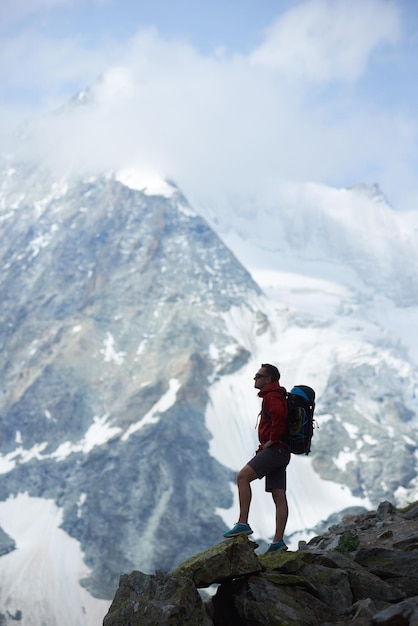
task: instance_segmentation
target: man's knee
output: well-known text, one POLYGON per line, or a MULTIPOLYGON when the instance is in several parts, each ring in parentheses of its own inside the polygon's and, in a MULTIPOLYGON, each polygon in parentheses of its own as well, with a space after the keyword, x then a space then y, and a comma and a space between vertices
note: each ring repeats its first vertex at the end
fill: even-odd
POLYGON ((249 466, 250 465, 245 465, 238 473, 236 477, 237 483, 237 484, 244 483, 249 483, 258 477, 254 469, 249 466))

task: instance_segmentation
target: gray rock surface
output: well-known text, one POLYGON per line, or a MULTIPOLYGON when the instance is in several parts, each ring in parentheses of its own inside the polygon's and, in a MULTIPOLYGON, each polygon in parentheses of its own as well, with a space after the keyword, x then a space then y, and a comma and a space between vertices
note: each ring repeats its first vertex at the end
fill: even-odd
POLYGON ((418 527, 416 523, 417 502, 406 510, 397 510, 385 501, 377 510, 357 516, 349 516, 330 529, 327 536, 316 538, 296 552, 279 552, 255 555, 257 544, 244 536, 222 542, 186 561, 170 574, 158 572, 151 576, 136 571, 121 577, 119 589, 104 621, 104 626, 154 626, 191 624, 207 626, 335 626, 349 624, 356 626, 418 626, 418 527), (192 590, 220 582, 214 597, 203 602, 192 590), (357 541, 348 542, 344 539, 355 526, 357 541), (389 531, 382 535, 382 525, 389 531))
POLYGON ((51 498, 64 510, 63 529, 79 541, 92 574, 82 583, 95 597, 112 599, 121 572, 138 567, 148 572, 163 568, 173 568, 189 556, 212 545, 226 528, 215 510, 233 505, 230 484, 235 475, 209 455, 210 434, 204 424, 209 382, 226 372, 233 372, 249 359, 249 354, 229 334, 223 315, 233 306, 245 306, 261 291, 230 251, 174 187, 172 198, 154 196, 126 187, 110 176, 62 182, 51 179, 39 168, 16 165, 0 170, 3 236, 0 240, 1 277, 0 356, 0 454, 11 459, 0 483, 0 500, 23 490, 33 497, 51 498), (211 348, 218 358, 210 358, 211 348))
POLYGON ((191 558, 184 562, 173 572, 173 576, 186 576, 191 579, 197 588, 201 588, 208 587, 215 583, 220 583, 231 578, 234 578, 261 571, 262 567, 254 552, 254 543, 241 540, 235 541, 226 541, 218 544, 201 554, 191 558))
POLYGON ((14 540, 0 527, 0 556, 7 554, 12 551, 16 548, 16 544, 14 540))

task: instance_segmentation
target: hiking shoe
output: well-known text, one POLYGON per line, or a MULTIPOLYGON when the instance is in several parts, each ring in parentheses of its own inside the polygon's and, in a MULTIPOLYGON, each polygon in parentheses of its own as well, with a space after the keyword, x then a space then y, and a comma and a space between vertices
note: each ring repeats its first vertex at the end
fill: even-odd
POLYGON ((238 521, 232 529, 224 533, 223 536, 227 538, 231 538, 242 534, 243 535, 249 535, 253 533, 252 529, 251 528, 248 524, 240 523, 238 521))
POLYGON ((272 542, 265 553, 268 553, 276 551, 286 551, 288 548, 286 544, 285 544, 283 540, 278 541, 280 542, 272 542))

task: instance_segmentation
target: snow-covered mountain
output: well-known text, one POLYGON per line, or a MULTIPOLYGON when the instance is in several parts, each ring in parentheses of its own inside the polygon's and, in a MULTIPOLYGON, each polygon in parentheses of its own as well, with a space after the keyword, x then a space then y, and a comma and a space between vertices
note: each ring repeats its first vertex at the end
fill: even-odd
MULTIPOLYGON (((167 569, 221 539, 225 527, 237 520, 234 474, 256 449, 255 421, 260 406, 251 379, 262 361, 279 365, 284 385, 308 383, 317 390, 317 422, 312 454, 307 458, 293 458, 289 470, 289 542, 309 537, 310 529, 332 514, 354 506, 374 506, 384 498, 400 504, 417 498, 417 428, 418 292, 415 278, 418 262, 418 219, 393 211, 377 189, 336 190, 314 185, 287 187, 278 192, 277 204, 187 201, 175 184, 132 170, 86 178, 56 178, 38 167, 4 160, 0 173, 1 337, 0 368, 3 382, 0 403, 1 454, 0 521, 0 564, 1 613, 7 624, 20 616, 23 624, 96 625, 104 615, 123 571, 167 569)), ((273 510, 260 482, 255 486, 251 522, 257 538, 268 541, 273 529, 273 510)))
MULTIPOLYGON (((315 435, 313 451, 309 459, 294 458, 289 470, 291 511, 288 533, 312 525, 331 511, 357 504, 373 507, 384 498, 400 504, 417 499, 417 419, 418 309, 417 305, 418 239, 418 213, 399 213, 390 207, 377 186, 334 189, 316 184, 288 185, 278 189, 277 203, 261 205, 231 201, 227 209, 224 203, 203 204, 200 210, 251 274, 266 296, 270 331, 255 341, 247 337, 248 323, 241 324, 238 334, 257 362, 272 360, 281 367, 283 383, 288 387, 308 381, 318 392, 317 409, 319 428, 315 435), (351 494, 340 488, 333 489, 332 483, 347 486, 351 494), (327 481, 315 482, 318 475, 327 481)), ((216 398, 208 412, 213 418, 213 432, 220 433, 218 406, 226 406, 223 380, 210 391, 216 398)), ((215 436, 213 448, 216 457, 225 465, 239 467, 239 459, 215 436)), ((259 530, 262 537, 273 527, 272 511, 261 493, 256 509, 262 511, 259 530)), ((252 364, 247 364, 229 385, 236 397, 250 378, 252 364)), ((254 422, 255 404, 244 404, 237 413, 246 416, 248 430, 254 422)), ((232 440, 237 440, 242 425, 239 417, 231 427, 232 440)))

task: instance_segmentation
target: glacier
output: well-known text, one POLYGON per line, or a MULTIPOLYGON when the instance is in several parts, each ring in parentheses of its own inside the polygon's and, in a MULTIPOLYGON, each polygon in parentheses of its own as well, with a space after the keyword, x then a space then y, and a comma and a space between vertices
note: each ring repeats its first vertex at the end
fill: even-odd
MULTIPOLYGON (((418 302, 416 275, 418 268, 418 241, 417 214, 396 212, 387 203, 378 187, 359 186, 352 189, 334 189, 318 184, 288 185, 278 192, 277 206, 256 204, 242 211, 240 201, 231 202, 227 209, 225 202, 201 202, 203 214, 263 290, 267 302, 265 308, 275 332, 260 336, 245 317, 231 314, 230 328, 245 344, 252 356, 252 362, 237 373, 212 385, 207 417, 213 437, 211 452, 224 464, 237 471, 252 455, 255 448, 255 434, 250 434, 259 403, 247 392, 252 383, 252 374, 262 362, 274 362, 282 372, 281 382, 288 388, 296 384, 308 383, 317 390, 318 430, 314 437, 321 437, 321 422, 333 418, 321 413, 321 397, 337 359, 351 363, 365 358, 372 364, 383 356, 380 344, 392 344, 394 352, 385 355, 393 368, 393 374, 407 380, 415 418, 411 420, 414 453, 410 461, 415 476, 409 488, 399 487, 392 496, 399 505, 418 498, 416 435, 417 424, 418 302)), ((335 511, 353 506, 372 507, 367 492, 357 498, 345 486, 330 480, 318 480, 310 460, 293 456, 288 471, 289 518, 287 532, 296 537, 300 529, 313 528, 318 521, 326 519, 335 511)), ((253 489, 252 523, 260 537, 271 537, 274 524, 273 507, 257 483, 253 489)), ((222 513, 228 525, 234 524, 238 507, 236 501, 232 509, 222 513)), ((330 463, 338 466, 344 453, 335 458, 334 451, 329 449, 330 463)), ((363 437, 357 426, 355 440, 363 437)), ((357 451, 351 459, 355 466, 357 451)), ((376 409, 370 405, 370 416, 376 409)))

